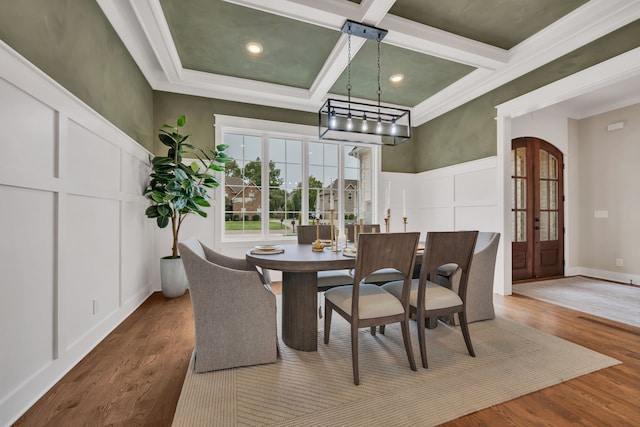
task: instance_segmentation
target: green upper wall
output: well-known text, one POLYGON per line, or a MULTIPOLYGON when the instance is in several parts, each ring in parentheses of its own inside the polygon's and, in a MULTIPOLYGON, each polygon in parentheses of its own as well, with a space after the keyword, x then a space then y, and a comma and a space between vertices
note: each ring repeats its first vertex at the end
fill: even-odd
POLYGON ((95 1, 75 0, 20 0, 20 1, 0 1, 0 38, 36 66, 144 147, 151 150, 153 143, 153 91, 127 50, 98 5, 95 1))
MULTIPOLYGON (((203 148, 214 147, 213 113, 301 124, 317 125, 317 114, 200 97, 153 91, 95 1, 53 0, 22 0, 18 2, 0 1, 0 38, 88 105, 147 149, 155 153, 164 149, 157 140, 157 130, 165 123, 173 123, 180 114, 187 114, 187 131, 193 135, 193 143, 203 148)), ((415 129, 410 141, 395 147, 382 147, 382 170, 392 172, 420 172, 496 155, 496 139, 495 106, 593 65, 640 46, 640 20, 624 27, 492 91, 415 129)))
POLYGON ((156 141, 153 150, 155 154, 164 154, 166 147, 157 138, 157 131, 165 124, 175 124, 176 118, 184 114, 187 119, 184 131, 191 135, 190 143, 202 149, 214 148, 214 114, 218 114, 289 123, 317 126, 317 113, 312 113, 229 101, 157 91, 154 94, 153 108, 154 112, 154 133, 156 141))
MULTIPOLYGON (((463 105, 419 127, 415 138, 408 142, 415 151, 413 169, 408 165, 389 161, 383 161, 383 166, 387 171, 420 172, 496 155, 497 132, 495 119, 496 113, 495 107, 500 104, 635 48, 640 46, 640 20, 634 22, 560 58, 463 105)), ((393 155, 389 150, 385 150, 386 154, 393 155)))

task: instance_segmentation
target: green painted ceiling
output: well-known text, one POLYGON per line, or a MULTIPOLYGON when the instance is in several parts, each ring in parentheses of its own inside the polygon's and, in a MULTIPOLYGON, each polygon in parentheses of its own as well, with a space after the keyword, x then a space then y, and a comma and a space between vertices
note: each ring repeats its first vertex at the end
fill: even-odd
POLYGON ((161 4, 183 66, 188 69, 303 88, 309 88, 339 37, 339 32, 220 1, 207 1, 162 0, 161 4), (255 57, 248 54, 245 49, 246 44, 253 41, 258 42, 265 48, 261 56, 255 57))
POLYGON ((505 49, 509 49, 546 27, 565 15, 587 2, 589 0, 397 0, 388 12, 395 15, 465 37, 505 49))
MULTIPOLYGON (((476 68, 389 45, 382 43, 381 48, 381 102, 413 106, 441 90, 476 68), (401 84, 392 84, 388 78, 395 73, 402 73, 405 77, 401 84)), ((351 67, 351 82, 352 88, 351 95, 358 98, 373 99, 377 96, 377 42, 368 40, 363 47, 352 60, 351 67)), ((331 93, 347 95, 348 70, 345 70, 330 90, 331 93)))
MULTIPOLYGON (((309 23, 309 19, 297 20, 221 0, 159 0, 183 68, 219 75, 236 77, 300 89, 310 89, 341 36, 341 31, 309 23), (252 41, 259 42, 265 49, 260 56, 252 56, 245 51, 245 45, 252 41)), ((388 12, 397 16, 504 49, 509 49, 585 3, 584 0, 397 0, 388 12)), ((475 67, 383 43, 381 79, 383 102, 413 107, 473 71, 475 67), (399 84, 392 84, 388 77, 395 73, 402 73, 406 78, 399 84)), ((351 71, 352 97, 375 100, 377 96, 377 58, 375 42, 367 41, 360 51, 353 55, 351 71)), ((347 72, 346 68, 336 80, 330 80, 332 94, 347 95, 347 72)), ((344 0, 345 7, 361 7, 360 1, 344 0)))

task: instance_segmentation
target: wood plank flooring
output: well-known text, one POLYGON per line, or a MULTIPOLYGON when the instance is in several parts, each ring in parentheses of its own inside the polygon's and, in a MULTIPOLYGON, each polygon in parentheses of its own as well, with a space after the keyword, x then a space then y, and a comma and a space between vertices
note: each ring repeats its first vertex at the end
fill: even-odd
MULTIPOLYGON (((193 345, 193 322, 189 296, 168 300, 156 292, 13 425, 20 426, 170 426, 193 345)), ((521 296, 512 296, 497 299, 496 313, 621 360, 623 364, 581 377, 472 414, 445 424, 449 426, 521 426, 525 425, 548 426, 640 426, 640 329, 521 296)))

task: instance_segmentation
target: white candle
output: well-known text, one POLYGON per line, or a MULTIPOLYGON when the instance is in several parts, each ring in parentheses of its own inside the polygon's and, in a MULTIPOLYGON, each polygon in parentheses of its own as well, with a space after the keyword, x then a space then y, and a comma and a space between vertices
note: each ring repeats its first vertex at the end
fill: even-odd
POLYGON ((405 192, 404 188, 402 193, 403 201, 403 209, 402 213, 403 217, 407 217, 406 212, 406 203, 405 192))
POLYGON ((332 185, 332 181, 331 180, 330 187, 330 202, 329 209, 332 210, 334 209, 333 190, 332 185))
POLYGON ((390 209, 390 202, 391 184, 389 180, 387 188, 386 195, 385 209, 388 210, 390 209))

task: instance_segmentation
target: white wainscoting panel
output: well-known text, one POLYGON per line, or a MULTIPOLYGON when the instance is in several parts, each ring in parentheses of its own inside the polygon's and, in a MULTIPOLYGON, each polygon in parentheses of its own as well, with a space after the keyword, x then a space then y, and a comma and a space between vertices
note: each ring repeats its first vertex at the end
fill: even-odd
POLYGON ((90 188, 98 188, 110 190, 118 190, 120 186, 120 149, 116 146, 70 119, 67 126, 68 134, 66 153, 68 157, 67 163, 68 167, 67 171, 69 180, 75 183, 81 183, 90 188))
POLYGON ((4 127, 3 132, 2 145, 4 161, 2 166, 7 172, 14 171, 19 171, 27 165, 21 162, 5 161, 9 159, 28 159, 28 165, 31 174, 49 177, 55 177, 56 131, 56 111, 4 80, 0 78, 0 100, 11 100, 11 102, 0 102, 0 117, 4 127))
POLYGON ((3 138, 3 164, 0 168, 0 241, 0 282, 3 293, 0 303, 0 426, 10 425, 145 300, 156 286, 149 277, 154 251, 154 229, 143 213, 148 204, 142 193, 148 180, 149 152, 80 101, 6 45, 0 40, 0 121, 8 137, 3 138))
POLYGON ((67 198, 66 223, 65 229, 73 231, 59 237, 63 240, 65 257, 74 261, 66 266, 63 279, 68 304, 64 311, 66 329, 67 351, 82 343, 82 339, 88 332, 86 325, 95 324, 119 307, 119 208, 118 201, 71 195, 67 198))
MULTIPOLYGON (((381 172, 381 185, 378 192, 379 200, 384 201, 385 186, 391 181, 391 189, 400 189, 392 192, 391 202, 392 212, 392 231, 402 231, 401 213, 402 201, 401 188, 406 190, 406 207, 408 219, 407 231, 420 231, 422 240, 426 237, 426 232, 431 231, 464 230, 494 231, 502 233, 499 223, 498 190, 496 157, 487 158, 416 174, 392 173, 381 172)), ((501 275, 496 275, 495 292, 502 286, 501 275)), ((384 218, 383 204, 379 210, 379 218, 384 218)), ((503 245, 504 237, 501 237, 500 245, 503 245)))
POLYGON ((55 261, 54 247, 55 241, 55 216, 56 208, 55 195, 50 192, 14 187, 0 186, 0 199, 3 207, 0 211, 0 224, 2 224, 2 243, 0 247, 0 256, 3 266, 0 270, 0 279, 2 294, 0 302, 0 386, 3 392, 0 402, 9 390, 14 390, 35 373, 44 369, 51 363, 54 357, 54 331, 55 261))

